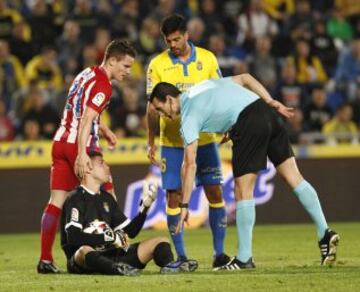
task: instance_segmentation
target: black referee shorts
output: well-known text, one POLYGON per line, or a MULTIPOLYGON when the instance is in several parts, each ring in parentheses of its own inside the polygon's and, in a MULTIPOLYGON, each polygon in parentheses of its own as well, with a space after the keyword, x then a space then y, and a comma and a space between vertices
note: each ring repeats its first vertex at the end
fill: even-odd
POLYGON ((261 170, 266 168, 267 156, 276 167, 290 157, 294 156, 285 127, 285 123, 281 116, 261 99, 259 99, 248 106, 241 112, 236 122, 230 131, 230 137, 233 143, 232 152, 232 164, 234 177, 238 177, 250 173, 256 173, 261 170))
MULTIPOLYGON (((140 269, 144 269, 146 265, 140 262, 137 251, 138 249, 139 243, 135 243, 130 245, 129 249, 125 252, 122 248, 113 248, 100 251, 102 255, 116 262, 121 262, 126 263, 136 268, 140 269)), ((84 267, 80 266, 76 263, 74 258, 75 254, 67 261, 67 269, 69 273, 82 274, 89 274, 95 273, 97 272, 88 267, 84 267)))

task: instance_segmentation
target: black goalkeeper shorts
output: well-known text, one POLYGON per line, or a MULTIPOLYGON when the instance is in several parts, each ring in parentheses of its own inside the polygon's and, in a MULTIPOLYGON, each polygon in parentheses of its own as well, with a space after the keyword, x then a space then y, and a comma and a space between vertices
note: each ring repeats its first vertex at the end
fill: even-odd
POLYGON ((276 167, 290 157, 294 156, 285 127, 285 122, 278 113, 261 99, 259 99, 248 106, 240 113, 236 122, 229 132, 233 144, 232 151, 232 164, 234 177, 238 177, 250 173, 256 173, 261 170, 266 168, 267 156, 276 167))
MULTIPOLYGON (((135 243, 130 245, 129 249, 125 252, 122 248, 113 248, 104 250, 99 252, 104 256, 116 262, 121 262, 126 263, 136 268, 140 269, 144 269, 146 265, 140 262, 137 251, 138 249, 139 243, 135 243)), ((95 273, 95 271, 88 267, 83 267, 77 264, 74 259, 75 253, 67 262, 67 269, 69 273, 82 274, 88 274, 95 273)))

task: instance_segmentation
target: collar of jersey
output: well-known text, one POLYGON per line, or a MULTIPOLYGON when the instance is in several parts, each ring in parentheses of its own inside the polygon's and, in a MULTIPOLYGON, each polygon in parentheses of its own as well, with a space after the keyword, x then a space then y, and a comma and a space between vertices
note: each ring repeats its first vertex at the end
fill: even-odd
POLYGON ((100 66, 102 65, 97 65, 99 66, 95 66, 102 75, 104 75, 104 76, 106 79, 111 85, 111 82, 108 77, 103 67, 100 66))
POLYGON ((191 63, 192 62, 196 61, 196 52, 195 47, 193 43, 189 42, 189 44, 191 48, 191 53, 189 58, 184 62, 180 60, 178 56, 174 55, 170 50, 170 49, 168 50, 169 54, 169 56, 171 60, 174 65, 179 63, 183 65, 187 65, 191 63))
POLYGON ((85 190, 85 191, 91 195, 96 195, 96 193, 90 190, 83 185, 81 185, 79 186, 85 190))

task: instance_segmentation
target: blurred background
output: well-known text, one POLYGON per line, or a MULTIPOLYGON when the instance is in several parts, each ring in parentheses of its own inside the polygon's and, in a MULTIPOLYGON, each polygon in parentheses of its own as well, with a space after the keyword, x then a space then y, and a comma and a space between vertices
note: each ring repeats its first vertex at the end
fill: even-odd
POLYGON ((112 102, 104 118, 119 137, 144 137, 146 133, 145 112, 146 99, 145 92, 145 72, 150 59, 165 48, 159 29, 161 20, 172 13, 179 13, 187 17, 190 39, 195 44, 206 48, 215 53, 224 76, 249 72, 261 81, 273 95, 287 105, 296 108, 296 115, 288 123, 288 130, 293 144, 324 143, 358 143, 360 117, 360 1, 342 0, 236 0, 98 0, 0 0, 0 141, 51 139, 59 121, 66 98, 69 85, 76 74, 84 68, 101 62, 105 47, 112 38, 127 37, 135 46, 139 54, 130 79, 123 83, 114 85, 112 102))
MULTIPOLYGON (((107 43, 114 38, 127 38, 133 43, 139 54, 133 67, 131 77, 121 83, 113 83, 113 95, 108 111, 101 117, 119 137, 120 144, 115 153, 106 153, 109 163, 115 165, 115 172, 122 182, 118 181, 121 196, 125 196, 129 183, 159 172, 150 170, 146 158, 146 118, 145 72, 152 57, 166 48, 160 33, 160 21, 169 14, 180 13, 187 18, 191 43, 209 49, 217 57, 223 76, 228 76, 249 72, 262 82, 275 98, 296 109, 294 117, 287 121, 288 134, 300 158, 312 160, 302 162, 322 187, 326 185, 325 194, 334 191, 338 197, 329 203, 334 212, 345 202, 343 216, 333 220, 355 220, 351 212, 347 212, 357 198, 356 194, 360 188, 355 171, 360 159, 359 141, 360 113, 360 1, 355 0, 99 0, 0 0, 0 143, 0 176, 2 192, 7 188, 16 190, 12 197, 1 194, 0 212, 8 212, 8 206, 17 203, 19 208, 24 204, 34 204, 34 214, 41 214, 41 208, 48 195, 48 169, 50 161, 50 141, 60 121, 69 86, 76 74, 86 67, 101 63, 107 43), (128 165, 141 165, 140 169, 128 172, 128 165), (339 175, 343 177, 341 183, 331 178, 339 175), (132 178, 124 178, 124 173, 132 174, 132 178), (137 138, 128 140, 122 138, 137 138), (320 157, 322 162, 317 164, 320 157)), ((35 221, 20 230, 34 230, 35 221)), ((222 149, 223 159, 229 158, 229 149, 222 149)), ((281 208, 281 200, 274 210, 281 208)), ((126 206, 125 198, 119 201, 126 206)))

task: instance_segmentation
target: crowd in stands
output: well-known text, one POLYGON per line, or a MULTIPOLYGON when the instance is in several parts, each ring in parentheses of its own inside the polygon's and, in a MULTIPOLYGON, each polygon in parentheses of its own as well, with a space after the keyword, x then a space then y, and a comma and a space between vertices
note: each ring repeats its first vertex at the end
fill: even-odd
POLYGON ((295 116, 288 121, 288 129, 292 143, 324 142, 333 143, 357 143, 360 126, 360 1, 344 0, 117 0, 0 0, 0 141, 51 139, 59 123, 66 100, 68 88, 76 74, 84 68, 101 63, 106 45, 114 38, 128 38, 137 49, 138 55, 130 78, 121 84, 114 84, 112 100, 103 120, 110 125, 118 137, 142 137, 146 135, 146 118, 145 72, 150 59, 166 48, 160 32, 161 19, 173 13, 179 13, 187 17, 190 39, 194 44, 211 50, 216 56, 224 77, 249 72, 262 82, 275 98, 287 105, 295 108, 295 116), (308 140, 304 133, 324 133, 308 140))

